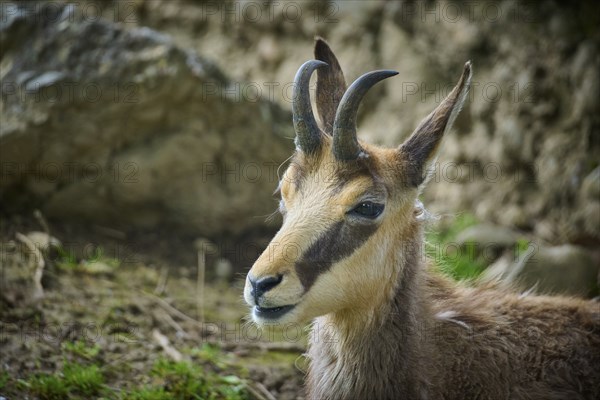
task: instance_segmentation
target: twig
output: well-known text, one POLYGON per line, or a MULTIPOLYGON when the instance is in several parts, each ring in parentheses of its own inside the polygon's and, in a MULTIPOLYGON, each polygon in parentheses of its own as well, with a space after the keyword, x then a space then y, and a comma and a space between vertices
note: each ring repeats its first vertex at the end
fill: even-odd
MULTIPOLYGON (((177 316, 182 319, 187 321, 193 324, 201 329, 204 334, 207 330, 204 324, 196 320, 177 309, 161 298, 151 293, 145 291, 141 291, 141 293, 149 297, 156 302, 161 306, 168 312, 177 316)), ((218 327, 214 326, 217 330, 217 332, 210 332, 213 333, 218 333, 218 327)))
POLYGON ((22 242, 26 246, 36 259, 36 268, 34 274, 34 280, 35 290, 33 295, 34 299, 39 299, 44 296, 44 292, 42 284, 42 280, 45 263, 43 255, 39 248, 26 236, 18 232, 15 235, 18 240, 22 242))
POLYGON ((99 233, 105 236, 115 239, 120 240, 124 240, 128 237, 126 233, 116 229, 108 227, 97 225, 93 225, 93 229, 97 231, 99 233))
POLYGON ((206 239, 202 238, 199 238, 193 243, 197 250, 197 265, 198 267, 197 272, 196 295, 197 314, 200 321, 204 323, 204 305, 205 283, 206 259, 206 255, 211 253, 214 254, 216 247, 213 243, 206 239))
POLYGON ((269 400, 269 398, 265 397, 256 386, 250 383, 248 383, 247 382, 246 387, 254 397, 255 398, 258 400, 269 400))
POLYGON ((206 265, 205 256, 205 252, 203 248, 199 248, 197 252, 198 261, 197 259, 198 267, 197 276, 196 291, 196 295, 197 311, 200 322, 204 322, 204 296, 205 274, 205 263, 206 265))
POLYGON ((255 385, 265 396, 268 400, 277 400, 263 384, 259 382, 256 382, 255 385))
POLYGON ((154 300, 160 305, 162 306, 168 311, 187 321, 199 326, 203 325, 200 322, 185 314, 171 305, 163 299, 151 293, 144 291, 141 292, 145 295, 148 296, 154 300))
POLYGON ((36 209, 33 214, 44 231, 47 235, 50 235, 50 231, 49 226, 45 218, 40 210, 36 209))
POLYGON ((160 345, 167 355, 177 362, 181 361, 183 358, 182 354, 170 344, 169 339, 164 335, 156 328, 152 332, 152 336, 155 341, 160 345))
POLYGON ((164 293, 167 281, 169 271, 167 267, 163 267, 160 272, 159 279, 158 279, 156 287, 154 291, 154 294, 158 296, 164 293))
POLYGON ((179 334, 184 337, 189 338, 190 336, 167 312, 162 309, 152 309, 152 313, 155 319, 165 322, 173 328, 179 334))

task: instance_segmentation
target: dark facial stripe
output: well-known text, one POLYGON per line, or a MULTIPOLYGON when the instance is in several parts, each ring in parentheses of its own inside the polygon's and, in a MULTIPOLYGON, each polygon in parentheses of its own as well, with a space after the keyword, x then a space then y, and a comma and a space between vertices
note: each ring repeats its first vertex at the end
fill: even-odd
POLYGON ((316 242, 312 244, 296 263, 295 266, 296 272, 305 290, 307 292, 317 279, 319 275, 329 270, 333 264, 349 256, 367 240, 370 236, 374 234, 378 227, 375 223, 360 225, 351 225, 344 221, 340 221, 335 224, 319 238, 316 242))

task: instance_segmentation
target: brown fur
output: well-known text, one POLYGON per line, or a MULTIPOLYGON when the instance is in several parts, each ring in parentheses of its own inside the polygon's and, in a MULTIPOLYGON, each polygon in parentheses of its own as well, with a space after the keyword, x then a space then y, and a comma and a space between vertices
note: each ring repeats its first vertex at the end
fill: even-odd
MULTIPOLYGON (((246 301, 259 309, 286 309, 276 320, 270 320, 254 308, 253 317, 257 324, 291 324, 314 320, 308 354, 311 361, 306 381, 308 398, 316 399, 600 399, 600 311, 598 303, 561 297, 527 296, 491 287, 468 288, 438 275, 428 266, 423 254, 423 223, 416 201, 444 134, 448 131, 466 96, 472 71, 468 62, 456 88, 419 126, 408 140, 397 149, 384 149, 361 142, 363 156, 353 161, 338 161, 332 151, 332 138, 325 127, 319 151, 307 154, 297 150, 280 183, 283 226, 249 272, 244 294, 246 301), (382 215, 372 219, 357 217, 351 211, 366 200, 385 205, 382 215), (251 282, 280 275, 280 282, 257 298, 253 296, 251 282)), ((333 66, 318 76, 326 93, 335 92, 331 82, 344 82, 336 58, 324 41, 318 40, 317 55, 333 66)), ((322 103, 323 96, 317 96, 317 106, 325 123, 331 122, 331 103, 322 103)))
POLYGON ((494 289, 461 287, 423 266, 419 243, 423 236, 418 222, 413 222, 413 245, 404 245, 403 252, 412 247, 414 251, 403 266, 389 266, 402 271, 388 301, 372 306, 370 320, 347 312, 323 316, 315 319, 308 355, 311 361, 307 377, 307 394, 310 399, 562 399, 599 399, 600 392, 600 312, 598 303, 561 297, 535 296, 522 297, 514 293, 494 289))

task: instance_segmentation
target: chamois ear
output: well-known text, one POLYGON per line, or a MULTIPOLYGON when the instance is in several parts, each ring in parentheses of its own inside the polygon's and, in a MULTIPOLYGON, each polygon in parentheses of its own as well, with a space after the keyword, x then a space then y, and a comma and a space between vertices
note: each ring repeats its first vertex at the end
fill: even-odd
POLYGON ((398 149, 404 159, 408 161, 408 176, 410 184, 416 187, 420 186, 427 180, 429 172, 435 161, 440 144, 445 133, 449 131, 465 100, 469 89, 472 75, 471 63, 469 60, 465 65, 461 76, 457 84, 450 93, 440 104, 435 110, 422 120, 413 133, 398 149))
POLYGON ((336 57, 327 43, 324 39, 317 37, 314 50, 315 58, 328 64, 328 67, 317 70, 317 80, 316 97, 317 111, 321 121, 323 131, 332 135, 334 121, 338 105, 346 90, 346 85, 343 73, 336 57))

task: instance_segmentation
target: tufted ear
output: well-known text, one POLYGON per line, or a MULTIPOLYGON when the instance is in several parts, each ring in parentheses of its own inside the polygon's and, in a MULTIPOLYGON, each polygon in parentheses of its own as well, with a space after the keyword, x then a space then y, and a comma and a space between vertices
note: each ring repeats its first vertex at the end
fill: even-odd
POLYGON ((457 84, 450 93, 439 105, 435 110, 422 120, 413 133, 398 149, 404 159, 408 161, 408 173, 409 181, 413 186, 418 187, 427 179, 430 169, 433 165, 437 156, 438 149, 445 133, 449 131, 467 96, 470 85, 472 73, 470 60, 465 65, 461 76, 457 84))
POLYGON ((315 59, 328 63, 328 67, 317 69, 317 78, 316 99, 317 111, 320 118, 323 130, 328 134, 332 134, 334 120, 339 102, 346 91, 346 85, 342 70, 336 57, 326 41, 317 36, 315 46, 315 59))

